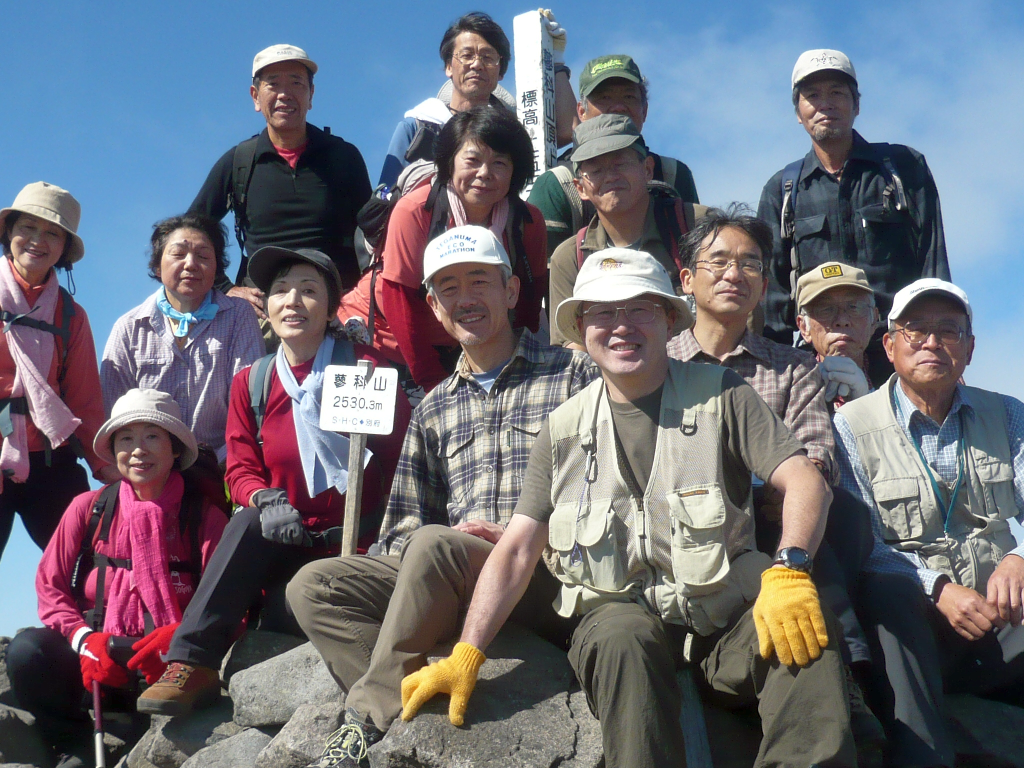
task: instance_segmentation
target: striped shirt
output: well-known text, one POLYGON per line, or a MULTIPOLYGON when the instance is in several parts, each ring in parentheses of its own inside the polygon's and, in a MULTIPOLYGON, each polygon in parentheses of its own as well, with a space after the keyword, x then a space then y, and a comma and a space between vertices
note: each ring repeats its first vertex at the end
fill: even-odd
POLYGON ((406 538, 419 527, 432 524, 451 526, 477 519, 505 526, 510 520, 519 497, 531 448, 549 413, 600 375, 588 355, 555 347, 542 346, 531 332, 524 328, 512 356, 487 393, 474 378, 464 354, 460 359, 457 371, 432 390, 414 411, 404 442, 384 519, 379 547, 384 554, 398 554, 406 538))
MULTIPOLYGON (((865 566, 866 571, 878 573, 902 573, 919 580, 926 594, 931 595, 941 572, 929 569, 919 555, 913 552, 901 552, 884 543, 881 521, 870 482, 859 455, 855 437, 847 419, 840 412, 834 418, 838 450, 839 486, 861 498, 872 511, 872 527, 875 541, 873 550, 865 566)), ((896 419, 906 435, 920 447, 924 459, 938 476, 951 487, 955 484, 958 471, 958 446, 961 436, 961 410, 966 418, 973 418, 973 411, 967 392, 958 384, 949 413, 941 425, 918 410, 908 398, 901 384, 894 387, 896 419)), ((1014 476, 1013 487, 1015 501, 1019 512, 1017 522, 1024 520, 1024 404, 1012 397, 1003 395, 1007 418, 1007 430, 1012 458, 1014 476)), ((1024 544, 1008 553, 1024 557, 1024 544)))
POLYGON ((191 328, 184 348, 178 349, 170 323, 157 306, 155 295, 121 317, 115 324, 105 346, 100 373, 104 404, 108 417, 114 403, 128 390, 134 388, 151 388, 170 394, 182 411, 182 417, 200 443, 205 443, 215 450, 220 461, 226 457, 225 430, 232 379, 237 372, 249 366, 265 353, 265 345, 255 313, 247 300, 229 297, 213 289, 213 301, 219 308, 213 320, 202 320, 191 328))
POLYGON ((773 342, 746 331, 735 348, 722 361, 704 351, 690 329, 669 340, 667 348, 669 356, 684 361, 712 363, 733 369, 749 384, 805 447, 809 458, 819 465, 827 482, 834 484, 836 476, 834 460, 835 443, 829 414, 824 396, 824 382, 818 370, 814 356, 807 352, 773 342))

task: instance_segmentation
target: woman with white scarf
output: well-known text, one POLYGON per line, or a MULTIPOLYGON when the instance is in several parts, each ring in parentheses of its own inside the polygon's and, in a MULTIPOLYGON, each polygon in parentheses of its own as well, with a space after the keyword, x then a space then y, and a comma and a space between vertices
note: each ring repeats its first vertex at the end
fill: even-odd
POLYGON ((99 491, 83 492, 71 502, 42 557, 35 581, 42 627, 23 630, 11 641, 7 656, 8 675, 21 706, 33 713, 56 759, 58 755, 87 756, 92 729, 87 710, 94 682, 99 684, 105 708, 126 711, 138 694, 136 669, 151 683, 159 678, 167 664, 160 659, 198 584, 198 574, 208 562, 227 524, 223 491, 208 475, 193 468, 199 452, 195 438, 181 419, 179 407, 167 394, 148 389, 131 389, 113 405, 111 418, 100 427, 94 439, 94 452, 116 468, 121 481, 99 491), (118 661, 110 641, 128 639, 120 645, 128 658, 118 661), (93 525, 96 510, 103 512, 93 525))
POLYGON ((424 252, 428 242, 452 227, 473 224, 491 229, 503 244, 522 287, 512 326, 539 331, 541 303, 547 292, 547 236, 543 217, 539 210, 519 198, 534 171, 533 149, 528 133, 509 110, 482 106, 454 115, 443 127, 435 145, 436 176, 432 184, 423 184, 399 198, 389 218, 380 273, 370 270, 343 299, 339 317, 344 323, 355 317, 368 322, 372 295, 375 303, 373 345, 398 367, 403 384, 410 391, 409 380, 427 393, 453 371, 461 349, 429 309, 422 289, 424 252))
POLYGON ((92 448, 93 438, 104 419, 94 343, 86 313, 58 283, 57 269, 68 270, 84 256, 84 243, 76 233, 80 219, 81 205, 68 191, 44 182, 35 182, 22 189, 11 206, 0 210, 0 237, 4 258, 0 269, 0 419, 0 557, 11 533, 15 514, 19 514, 31 538, 41 548, 45 548, 72 498, 89 489, 88 476, 77 460, 84 457, 96 478, 108 482, 118 478, 117 469, 95 455, 92 448))
POLYGON ((107 412, 127 390, 141 386, 169 393, 182 410, 183 418, 200 443, 210 446, 222 463, 226 458, 225 430, 232 377, 265 354, 264 342, 254 308, 244 299, 229 297, 213 287, 216 275, 227 268, 225 249, 227 234, 224 225, 199 214, 190 213, 161 220, 154 225, 150 243, 149 275, 161 285, 147 300, 118 319, 108 337, 101 364, 101 383, 107 412))
MULTIPOLYGON (((269 391, 264 402, 262 425, 258 425, 250 388, 261 391, 267 379, 251 382, 260 367, 258 363, 234 376, 228 413, 226 482, 237 509, 166 654, 171 663, 162 677, 137 700, 140 713, 176 715, 216 702, 220 694, 218 670, 248 611, 266 594, 261 628, 302 634, 285 606, 284 588, 297 570, 312 559, 338 554, 346 491, 349 441, 346 435, 320 430, 319 417, 324 371, 335 355, 335 345, 347 345, 343 359, 385 362, 373 349, 338 337, 335 318, 342 284, 334 262, 319 250, 266 247, 254 253, 247 268, 250 279, 266 296, 266 313, 281 344, 269 365, 269 391)), ((360 523, 359 552, 375 541, 410 415, 408 402, 400 393, 392 435, 368 437, 360 523)))

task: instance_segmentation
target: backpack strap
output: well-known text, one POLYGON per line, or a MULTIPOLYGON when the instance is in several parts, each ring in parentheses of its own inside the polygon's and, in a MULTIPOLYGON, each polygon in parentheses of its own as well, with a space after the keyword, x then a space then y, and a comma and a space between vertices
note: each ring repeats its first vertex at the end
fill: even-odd
POLYGON ((240 262, 236 282, 240 284, 246 275, 248 258, 244 247, 249 224, 247 216, 247 195, 255 165, 258 134, 236 145, 233 153, 232 170, 232 184, 229 202, 229 207, 234 213, 236 238, 240 251, 240 262))
POLYGON ((872 150, 878 155, 889 182, 883 195, 886 207, 893 206, 897 212, 910 212, 909 203, 905 193, 905 188, 897 170, 891 158, 892 145, 885 142, 880 142, 872 145, 872 150))
POLYGON ((675 190, 675 184, 678 173, 678 161, 673 158, 667 157, 656 156, 661 165, 661 172, 660 180, 675 190))
POLYGON ((571 210, 571 217, 570 231, 577 231, 583 223, 583 201, 574 183, 574 177, 570 168, 565 165, 556 165, 551 171, 564 193, 571 210))
POLYGON ((780 218, 781 245, 784 253, 788 250, 791 270, 790 278, 791 290, 790 295, 794 302, 796 298, 796 286, 800 271, 800 264, 794 237, 795 229, 795 196, 797 191, 799 178, 802 170, 803 158, 790 163, 783 169, 780 184, 782 199, 780 218))
POLYGON ((653 200, 655 223, 661 239, 677 268, 677 275, 683 269, 679 248, 680 239, 689 231, 681 199, 675 198, 662 198, 653 200))
POLYGON ((444 233, 447 229, 450 210, 447 194, 440 194, 446 189, 436 177, 432 184, 431 190, 424 205, 424 209, 431 212, 431 217, 428 229, 428 242, 444 233))
POLYGON ((586 259, 587 254, 583 251, 583 245, 589 225, 579 229, 576 235, 576 252, 577 270, 581 269, 586 259))
POLYGON ((102 630, 105 606, 105 574, 107 566, 122 567, 126 562, 130 568, 130 561, 123 561, 96 554, 95 541, 108 541, 110 528, 117 506, 118 496, 121 480, 106 486, 97 493, 71 576, 70 584, 72 595, 81 607, 85 602, 85 585, 90 571, 98 567, 96 586, 96 597, 93 609, 86 612, 86 618, 92 629, 98 631, 102 630))
POLYGON ((250 369, 249 380, 250 403, 257 426, 256 438, 258 443, 262 446, 262 426, 271 385, 272 364, 276 358, 276 353, 271 353, 259 359, 250 369))
POLYGON ((356 364, 356 358, 353 344, 348 338, 340 338, 335 339, 330 365, 352 366, 356 364))

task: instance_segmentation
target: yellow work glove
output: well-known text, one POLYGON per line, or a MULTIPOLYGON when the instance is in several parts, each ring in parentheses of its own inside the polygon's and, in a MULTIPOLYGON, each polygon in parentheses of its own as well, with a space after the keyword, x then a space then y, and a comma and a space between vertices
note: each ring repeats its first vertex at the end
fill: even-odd
POLYGON ((401 687, 403 707, 402 720, 409 721, 414 717, 422 705, 439 693, 450 694, 449 719, 454 726, 462 726, 470 695, 475 686, 479 669, 486 659, 483 653, 471 644, 459 642, 454 648, 450 657, 422 668, 404 678, 401 687))
POLYGON ((804 666, 821 655, 821 650, 828 644, 828 636, 816 588, 808 574, 787 568, 769 568, 762 573, 760 593, 753 609, 753 616, 758 637, 760 654, 767 661, 774 650, 782 664, 804 666))

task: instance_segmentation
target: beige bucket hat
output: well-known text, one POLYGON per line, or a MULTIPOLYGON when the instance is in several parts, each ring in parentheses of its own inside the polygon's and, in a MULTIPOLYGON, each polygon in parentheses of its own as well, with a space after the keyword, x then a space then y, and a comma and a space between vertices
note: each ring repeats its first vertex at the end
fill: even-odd
POLYGON ((584 344, 576 322, 580 305, 586 302, 615 302, 629 300, 645 294, 653 294, 668 300, 676 312, 676 322, 669 336, 680 333, 693 325, 693 318, 686 300, 675 294, 669 275, 661 264, 648 253, 625 248, 610 248, 593 253, 586 259, 577 276, 572 297, 563 300, 555 310, 555 325, 566 339, 580 345, 584 344))
POLYGON ((116 401, 111 410, 111 416, 98 430, 93 443, 94 451, 99 457, 112 464, 116 463, 111 444, 112 435, 122 427, 137 423, 150 423, 162 427, 180 440, 184 447, 180 460, 180 468, 184 469, 190 466, 196 461, 198 454, 197 442, 192 432, 182 420, 179 406, 168 394, 156 390, 135 388, 128 391, 116 401))
POLYGON ((46 182, 35 182, 24 187, 18 194, 12 206, 0 210, 0 230, 4 225, 8 214, 15 211, 32 215, 58 225, 68 233, 71 243, 67 253, 67 263, 72 264, 82 259, 84 255, 84 243, 77 233, 81 215, 81 207, 78 201, 66 190, 46 182))

